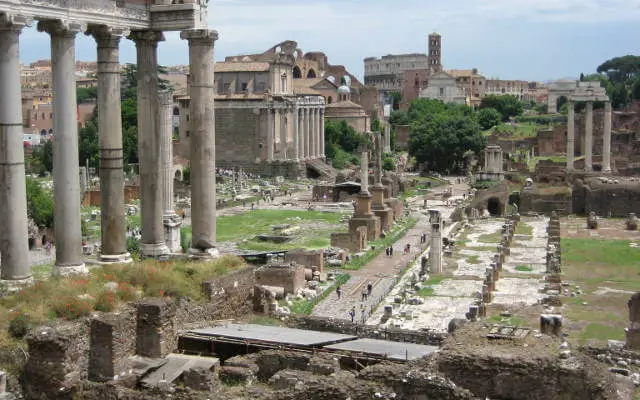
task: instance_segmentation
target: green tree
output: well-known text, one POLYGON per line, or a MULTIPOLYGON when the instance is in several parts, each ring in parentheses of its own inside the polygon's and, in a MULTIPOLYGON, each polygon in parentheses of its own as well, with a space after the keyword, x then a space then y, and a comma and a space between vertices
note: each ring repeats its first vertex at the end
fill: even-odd
POLYGON ((99 141, 97 121, 95 117, 86 122, 85 127, 81 128, 79 132, 79 161, 81 165, 85 165, 87 158, 92 166, 98 166, 99 156, 99 141))
POLYGON ((634 81, 631 90, 631 95, 632 99, 636 100, 640 100, 640 76, 638 76, 634 81))
POLYGON ((53 228, 54 205, 52 193, 42 188, 37 180, 27 177, 26 182, 27 208, 28 215, 35 223, 39 228, 53 228))
POLYGON ((386 157, 383 161, 383 163, 382 168, 387 171, 391 171, 395 170, 396 163, 393 157, 386 157))
POLYGON ((605 73, 613 84, 624 83, 628 83, 635 78, 640 71, 640 56, 627 55, 613 58, 606 61, 596 68, 598 73, 605 73))
POLYGON ((397 111, 392 111, 389 119, 389 123, 394 126, 397 125, 408 125, 409 123, 409 118, 407 112, 402 110, 395 110, 397 111))
POLYGON ((400 92, 395 91, 390 93, 391 98, 392 102, 392 110, 399 110, 400 106, 400 103, 402 99, 402 93, 400 92))
POLYGON ((492 108, 479 109, 476 114, 478 122, 482 130, 487 130, 497 125, 501 122, 502 118, 501 114, 496 110, 492 108))
POLYGON ((523 105, 518 98, 512 95, 488 95, 483 98, 480 105, 480 109, 493 108, 497 110, 501 115, 503 121, 507 121, 510 117, 514 117, 523 113, 523 105))
POLYGON ((46 171, 51 172, 53 171, 53 140, 47 140, 42 147, 42 150, 38 154, 40 158, 40 161, 46 171))
POLYGON ((77 88, 76 91, 77 103, 79 104, 85 102, 89 100, 96 100, 97 98, 97 92, 98 88, 96 87, 93 87, 89 88, 77 88))

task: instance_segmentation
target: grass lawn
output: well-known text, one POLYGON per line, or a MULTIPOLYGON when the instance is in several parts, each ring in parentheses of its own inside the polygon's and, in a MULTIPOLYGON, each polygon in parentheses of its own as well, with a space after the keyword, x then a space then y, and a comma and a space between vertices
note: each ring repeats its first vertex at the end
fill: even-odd
POLYGON ((497 230, 497 231, 493 233, 480 235, 478 238, 478 242, 485 243, 492 243, 499 244, 501 240, 502 236, 502 232, 501 230, 497 230))
POLYGON ((532 236, 533 234, 533 227, 523 222, 520 222, 516 227, 514 234, 517 235, 523 235, 532 236))
POLYGON ((575 239, 563 238, 561 242, 562 256, 562 268, 565 280, 579 286, 582 294, 566 299, 562 312, 567 318, 566 331, 571 339, 581 344, 596 343, 605 344, 607 339, 624 340, 624 329, 628 324, 628 313, 627 302, 633 292, 640 290, 640 249, 630 247, 630 241, 624 240, 575 239))

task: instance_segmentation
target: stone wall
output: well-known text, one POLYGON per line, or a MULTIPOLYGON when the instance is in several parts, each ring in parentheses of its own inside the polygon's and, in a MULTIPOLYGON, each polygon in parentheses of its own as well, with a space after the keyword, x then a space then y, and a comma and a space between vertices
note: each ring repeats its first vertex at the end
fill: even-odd
POLYGON ((350 251, 355 253, 362 252, 367 246, 367 228, 363 226, 355 230, 353 234, 349 232, 341 233, 331 233, 331 247, 346 249, 350 251))
POLYGON ((295 249, 287 252, 284 257, 285 263, 294 263, 300 265, 307 268, 316 267, 318 272, 323 272, 324 266, 324 250, 315 250, 295 249))
POLYGON ((400 151, 404 151, 408 150, 409 146, 409 125, 395 125, 395 150, 400 151))
POLYGON ((283 287, 285 294, 294 294, 305 287, 306 282, 305 279, 304 266, 295 264, 293 265, 268 265, 255 270, 255 284, 265 286, 283 287))
POLYGON ((260 127, 260 115, 254 112, 254 108, 226 108, 216 107, 215 113, 216 143, 216 166, 220 167, 226 163, 230 163, 243 162, 252 163, 258 158, 263 159, 267 157, 261 157, 262 149, 266 155, 266 141, 259 137, 260 127))
POLYGON ((622 178, 618 184, 612 183, 602 183, 597 179, 575 180, 573 187, 573 212, 579 214, 587 215, 592 211, 601 216, 607 216, 610 211, 613 217, 627 217, 629 213, 640 213, 640 183, 627 181, 622 178))
POLYGON ((388 328, 382 329, 376 326, 370 326, 354 324, 347 320, 309 316, 295 316, 291 315, 287 321, 287 325, 292 328, 338 333, 356 336, 366 338, 380 339, 401 342, 405 342, 429 345, 440 345, 447 335, 442 333, 421 330, 417 331, 388 328))
POLYGON ((572 197, 572 192, 568 187, 561 187, 549 188, 553 190, 547 193, 543 190, 524 190, 520 195, 520 201, 519 212, 523 213, 530 212, 535 212, 550 215, 554 210, 560 215, 568 215, 572 213, 572 208, 573 204, 572 197))

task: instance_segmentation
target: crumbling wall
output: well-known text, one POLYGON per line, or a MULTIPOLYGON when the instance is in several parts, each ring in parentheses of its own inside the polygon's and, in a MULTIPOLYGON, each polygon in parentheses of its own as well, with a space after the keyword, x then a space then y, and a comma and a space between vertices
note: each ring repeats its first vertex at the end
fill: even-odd
POLYGON ((304 271, 304 266, 295 264, 293 265, 268 265, 255 270, 255 283, 258 285, 267 286, 284 287, 285 294, 294 294, 298 292, 298 290, 303 289, 306 283, 304 271))
POLYGON ((523 190, 520 196, 520 205, 519 212, 525 213, 528 212, 534 212, 549 215, 555 210, 560 215, 567 215, 571 214, 573 205, 572 192, 569 188, 563 186, 556 188, 559 190, 549 192, 534 190, 523 190))
POLYGON ((288 251, 285 255, 285 263, 294 263, 302 266, 306 268, 317 267, 317 271, 323 272, 324 264, 324 249, 316 250, 295 249, 288 251))
POLYGON ((585 183, 587 184, 585 195, 585 213, 595 212, 597 215, 606 216, 611 212, 612 217, 626 217, 630 213, 640 214, 640 182, 630 182, 627 178, 618 180, 619 183, 603 183, 595 179, 587 179, 585 183))

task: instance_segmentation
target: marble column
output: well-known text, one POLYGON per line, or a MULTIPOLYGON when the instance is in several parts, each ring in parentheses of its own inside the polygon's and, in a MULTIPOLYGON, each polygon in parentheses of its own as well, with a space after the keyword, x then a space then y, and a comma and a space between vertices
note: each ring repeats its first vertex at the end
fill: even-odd
POLYGON ((586 101, 585 126, 585 171, 592 171, 593 141, 593 101, 586 101))
POLYGON ((575 138, 575 114, 574 116, 575 102, 571 100, 568 103, 568 111, 567 134, 567 171, 573 171, 574 167, 575 138))
POLYGON ((280 148, 279 157, 281 161, 286 161, 287 157, 287 109, 283 108, 279 110, 280 117, 279 121, 280 131, 280 148))
POLYGON ((131 255, 127 252, 124 189, 123 150, 121 112, 119 48, 120 38, 128 33, 106 28, 101 28, 90 31, 97 43, 98 89, 98 118, 100 157, 101 221, 101 247, 100 262, 131 262, 131 255))
POLYGON ((429 262, 430 272, 436 274, 440 274, 443 272, 442 255, 442 245, 441 216, 439 210, 429 210, 430 214, 431 232, 431 236, 429 254, 429 262))
POLYGON ((321 117, 320 108, 315 108, 316 126, 316 158, 321 158, 322 150, 322 142, 321 140, 322 136, 321 127, 322 123, 321 122, 321 117))
POLYGON ((317 158, 318 152, 318 125, 317 123, 318 119, 317 112, 317 108, 311 108, 311 141, 312 145, 311 152, 311 158, 317 158))
POLYGON ((215 93, 214 78, 214 44, 218 37, 217 31, 201 29, 181 32, 181 37, 189 41, 190 75, 189 91, 191 96, 190 111, 192 132, 191 141, 191 154, 192 230, 192 254, 207 257, 216 255, 217 251, 214 247, 216 240, 216 185, 215 162, 215 127, 214 104, 215 93))
POLYGON ((304 151, 304 155, 305 159, 309 159, 310 157, 310 136, 311 138, 310 131, 310 110, 307 106, 303 109, 304 111, 304 146, 305 146, 304 151))
POLYGON ((612 113, 611 104, 609 101, 605 101, 604 124, 603 140, 602 171, 605 173, 611 173, 611 135, 612 113))
POLYGON ((385 147, 384 151, 388 153, 392 152, 391 151, 391 128, 389 124, 387 124, 385 130, 385 147))
POLYGON ((361 154, 361 189, 360 193, 363 194, 369 195, 369 179, 368 156, 368 151, 364 150, 361 154))
POLYGON ((272 162, 274 158, 274 134, 275 128, 274 115, 274 111, 270 106, 267 110, 267 161, 272 162))
POLYGON ((160 155, 162 167, 161 173, 162 177, 163 201, 163 220, 165 244, 172 253, 180 252, 181 248, 180 237, 180 228, 182 224, 182 218, 176 214, 173 205, 173 186, 174 182, 173 163, 173 93, 169 91, 159 92, 159 122, 158 131, 160 138, 160 155))
POLYGON ((321 148, 320 155, 324 160, 325 158, 325 125, 324 114, 324 110, 320 110, 320 142, 321 148))
POLYGON ((51 58, 52 70, 54 129, 53 158, 54 204, 54 230, 56 249, 56 260, 53 275, 64 275, 87 272, 82 256, 82 237, 81 228, 78 135, 75 71, 75 37, 77 33, 85 31, 87 26, 73 23, 63 24, 59 21, 47 21, 38 23, 38 30, 50 33, 52 54, 51 58))
POLYGON ((293 161, 298 162, 300 157, 299 148, 299 113, 297 105, 293 109, 292 117, 293 131, 293 161))
POLYGON ((1 256, 0 279, 4 281, 28 283, 31 279, 31 271, 29 259, 26 191, 21 98, 19 44, 19 36, 23 27, 31 24, 28 20, 19 21, 15 16, 13 19, 0 21, 0 218, 2 225, 0 232, 0 252, 1 256))
MULTIPOLYGON (((159 111, 157 60, 157 43, 164 40, 162 32, 148 31, 133 32, 131 38, 136 42, 137 56, 137 94, 138 142, 142 231, 142 239, 140 245, 141 255, 149 257, 156 257, 170 254, 164 239, 163 216, 164 203, 163 199, 162 160, 160 156, 160 136, 158 131, 160 120, 159 111)), ((192 130, 191 147, 194 148, 192 130)), ((193 181, 193 168, 190 176, 193 181)))

